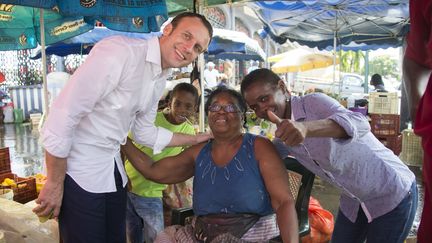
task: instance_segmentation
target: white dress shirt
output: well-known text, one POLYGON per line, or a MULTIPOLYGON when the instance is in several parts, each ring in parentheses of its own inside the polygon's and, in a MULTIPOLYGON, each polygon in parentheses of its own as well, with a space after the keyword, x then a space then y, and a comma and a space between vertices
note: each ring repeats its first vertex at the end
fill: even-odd
POLYGON ((67 159, 67 166, 66 173, 74 179, 84 190, 95 193, 114 192, 116 188, 114 178, 114 158, 123 180, 123 185, 127 184, 127 179, 122 161, 119 155, 120 144, 124 144, 130 128, 137 143, 152 147, 156 152, 162 149, 171 141, 172 133, 164 128, 155 127, 154 122, 157 110, 157 104, 165 87, 167 77, 170 73, 170 69, 162 71, 159 41, 157 37, 146 40, 115 36, 103 40, 96 44, 84 63, 73 75, 51 107, 50 113, 42 131, 43 144, 46 150, 54 156, 67 159))

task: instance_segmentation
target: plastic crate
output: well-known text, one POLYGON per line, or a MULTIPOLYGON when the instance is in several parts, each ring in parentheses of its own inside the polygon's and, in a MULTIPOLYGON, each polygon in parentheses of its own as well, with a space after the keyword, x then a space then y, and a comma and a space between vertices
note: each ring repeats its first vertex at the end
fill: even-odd
POLYGON ((402 133, 402 150, 400 156, 400 158, 405 164, 415 166, 421 166, 423 162, 423 149, 421 143, 421 139, 419 136, 415 135, 412 129, 405 129, 402 133))
POLYGON ((4 174, 12 172, 11 171, 10 158, 9 149, 10 148, 6 147, 4 148, 0 148, 0 174, 4 174))
POLYGON ((36 182, 35 178, 25 178, 19 177, 12 173, 8 173, 4 174, 0 174, 0 182, 2 182, 7 178, 12 179, 16 182, 17 186, 16 188, 12 188, 14 193, 13 200, 20 203, 26 203, 33 200, 37 198, 36 186, 36 182))
POLYGON ((368 112, 371 114, 399 114, 399 102, 398 93, 396 92, 392 93, 380 92, 370 92, 369 95, 368 112))
POLYGON ((399 135, 400 125, 400 116, 398 115, 384 114, 370 114, 371 122, 371 130, 373 134, 377 137, 379 137, 394 136, 399 135))
POLYGON ((402 143, 402 135, 398 135, 394 136, 390 136, 379 138, 378 138, 381 143, 388 148, 393 151, 395 155, 399 155, 401 153, 402 143))

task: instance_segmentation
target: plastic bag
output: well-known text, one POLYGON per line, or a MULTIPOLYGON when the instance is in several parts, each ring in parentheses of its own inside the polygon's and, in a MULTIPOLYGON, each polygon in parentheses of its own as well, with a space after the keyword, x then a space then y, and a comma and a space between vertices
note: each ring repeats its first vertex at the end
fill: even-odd
POLYGON ((309 207, 308 211, 310 227, 311 227, 311 231, 309 235, 302 237, 302 243, 320 243, 329 242, 334 228, 334 218, 331 212, 327 210, 323 209, 318 200, 312 197, 310 197, 309 207))
POLYGON ((32 243, 36 242, 51 243, 59 243, 58 223, 54 220, 49 220, 44 223, 40 223, 38 218, 32 211, 33 206, 24 205, 7 199, 0 198, 0 233, 3 237, 3 242, 10 243, 32 243))

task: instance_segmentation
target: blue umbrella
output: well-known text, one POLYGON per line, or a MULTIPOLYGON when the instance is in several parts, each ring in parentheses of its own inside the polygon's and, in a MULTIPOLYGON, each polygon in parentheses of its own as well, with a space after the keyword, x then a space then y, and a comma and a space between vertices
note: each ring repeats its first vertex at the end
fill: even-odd
MULTIPOLYGON (((96 43, 104 38, 115 35, 119 35, 136 38, 147 39, 153 36, 161 34, 159 32, 145 33, 140 33, 124 32, 112 30, 104 27, 95 27, 94 29, 80 35, 73 37, 62 42, 57 43, 46 47, 45 51, 47 55, 66 56, 72 54, 88 54, 94 45, 96 43)), ((31 58, 32 59, 37 59, 41 58, 41 53, 40 48, 36 48, 31 58)))
POLYGON ((285 43, 287 40, 311 47, 318 47, 319 49, 334 48, 335 45, 347 45, 352 50, 357 44, 360 49, 386 47, 393 47, 402 45, 403 41, 403 37, 407 34, 409 25, 409 17, 408 0, 302 0, 304 1, 260 1, 249 3, 263 23, 265 29, 276 42, 285 43))
MULTIPOLYGON (((250 38, 243 33, 240 32, 224 30, 215 28, 213 37, 208 49, 207 57, 211 59, 225 59, 248 60, 265 60, 265 53, 256 41, 250 38)), ((95 29, 80 35, 71 38, 62 42, 47 47, 46 50, 47 55, 52 55, 65 56, 71 54, 88 54, 95 43, 104 38, 115 35, 120 35, 145 39, 160 33, 151 33, 147 34, 141 33, 132 33, 116 31, 101 27, 96 27, 95 29)), ((32 57, 32 59, 37 59, 41 57, 40 51, 37 51, 32 57)))
MULTIPOLYGON (((8 50, 27 49, 36 47, 39 42, 44 48, 46 42, 50 44, 63 40, 87 31, 94 27, 86 23, 79 17, 66 17, 59 14, 54 11, 48 10, 36 9, 31 7, 27 7, 8 4, 0 4, 0 50, 8 50)), ((46 59, 43 53, 42 76, 43 80, 44 96, 47 97, 46 70, 46 59)), ((48 99, 44 98, 44 110, 48 112, 48 99)))
POLYGON ((222 29, 215 29, 213 37, 211 42, 208 48, 208 59, 225 59, 248 60, 257 60, 264 61, 266 58, 266 54, 259 45, 257 41, 252 39, 245 34, 241 32, 222 29))

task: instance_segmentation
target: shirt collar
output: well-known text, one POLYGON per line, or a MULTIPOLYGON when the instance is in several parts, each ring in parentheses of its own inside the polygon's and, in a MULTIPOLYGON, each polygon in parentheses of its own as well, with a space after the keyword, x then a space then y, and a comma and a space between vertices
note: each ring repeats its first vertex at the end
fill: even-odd
POLYGON ((303 108, 303 101, 301 97, 295 96, 291 96, 291 108, 292 114, 296 121, 300 120, 304 120, 306 117, 305 111, 303 108))
POLYGON ((156 70, 155 68, 156 74, 156 75, 167 76, 168 76, 172 73, 172 69, 170 68, 162 69, 161 62, 161 55, 160 48, 159 37, 155 36, 157 37, 153 37, 148 40, 148 48, 147 52, 146 61, 150 62, 154 64, 155 64, 156 70))

